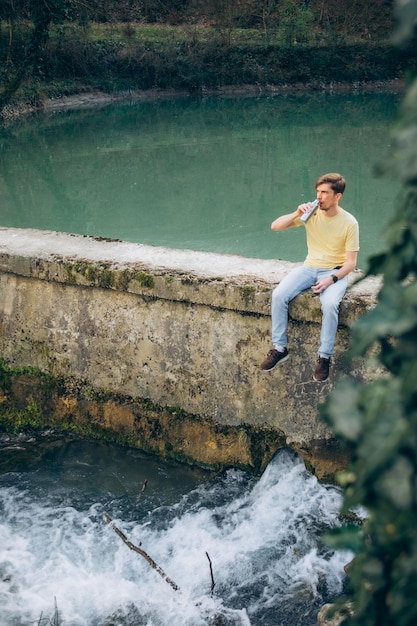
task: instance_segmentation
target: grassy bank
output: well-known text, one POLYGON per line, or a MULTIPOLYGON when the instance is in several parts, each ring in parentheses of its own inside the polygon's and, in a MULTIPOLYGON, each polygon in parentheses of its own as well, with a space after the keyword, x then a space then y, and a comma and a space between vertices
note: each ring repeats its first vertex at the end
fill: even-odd
MULTIPOLYGON (((205 27, 142 26, 129 24, 80 26, 69 24, 51 27, 50 35, 38 64, 24 79, 10 99, 10 103, 27 102, 35 105, 46 98, 55 98, 93 90, 115 93, 128 90, 177 90, 198 93, 230 86, 255 85, 260 88, 290 86, 305 84, 319 88, 338 83, 360 83, 374 81, 389 81, 403 77, 406 64, 410 67, 410 53, 399 50, 386 41, 378 42, 324 40, 318 36, 312 37, 309 43, 290 41, 278 33, 267 37, 258 29, 234 29, 226 31, 205 27)), ((14 32, 13 53, 15 57, 23 55, 28 26, 14 32)), ((13 62, 4 65, 0 75, 2 91, 13 76, 13 62)), ((0 35, 0 55, 7 55, 7 34, 5 30, 0 35)), ((417 66, 415 58, 411 65, 417 66)))

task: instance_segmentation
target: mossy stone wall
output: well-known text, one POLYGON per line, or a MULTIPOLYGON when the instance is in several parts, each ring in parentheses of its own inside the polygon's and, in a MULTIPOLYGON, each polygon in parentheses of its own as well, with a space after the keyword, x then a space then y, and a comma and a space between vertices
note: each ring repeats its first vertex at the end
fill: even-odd
MULTIPOLYGON (((2 228, 0 234, 0 356, 14 383, 3 384, 2 409, 36 403, 46 421, 53 415, 65 424, 93 425, 124 438, 130 444, 161 455, 213 467, 240 466, 260 472, 277 449, 286 445, 300 453, 318 476, 327 476, 346 462, 346 455, 318 417, 318 408, 344 370, 343 357, 349 341, 349 326, 359 315, 374 304, 377 285, 369 279, 352 288, 342 305, 336 350, 330 381, 320 385, 312 380, 321 323, 319 300, 306 293, 294 300, 290 310, 290 360, 272 372, 264 374, 258 366, 270 347, 270 297, 272 289, 291 268, 291 263, 154 247, 51 232, 2 228), (32 372, 38 372, 56 384, 42 386, 32 372)), ((369 375, 362 362, 356 362, 350 374, 359 379, 369 375)))

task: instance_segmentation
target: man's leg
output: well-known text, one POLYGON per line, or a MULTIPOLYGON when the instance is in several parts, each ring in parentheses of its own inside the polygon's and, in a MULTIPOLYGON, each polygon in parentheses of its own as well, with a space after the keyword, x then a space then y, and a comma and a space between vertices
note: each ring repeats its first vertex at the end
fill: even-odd
POLYGON ((320 295, 322 314, 323 314, 319 348, 318 353, 320 357, 329 359, 333 354, 336 335, 338 324, 339 311, 340 303, 346 291, 348 283, 347 275, 323 291, 320 295))
POLYGON ((317 279, 317 270, 303 265, 297 268, 287 275, 274 290, 272 296, 271 316, 272 318, 272 342, 274 347, 268 352, 267 356, 260 366, 263 371, 271 371, 279 363, 288 359, 287 340, 288 308, 289 302, 300 293, 313 285, 317 279))
POLYGON ((303 265, 288 273, 274 290, 272 294, 272 304, 271 308, 272 326, 272 342, 276 350, 282 350, 286 348, 287 342, 288 307, 291 300, 303 291, 311 287, 317 281, 317 270, 303 265))

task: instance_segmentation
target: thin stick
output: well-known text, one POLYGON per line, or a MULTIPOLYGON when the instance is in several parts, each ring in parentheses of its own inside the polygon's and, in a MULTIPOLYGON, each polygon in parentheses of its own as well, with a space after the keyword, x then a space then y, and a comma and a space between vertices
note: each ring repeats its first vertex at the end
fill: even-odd
POLYGON ((112 519, 106 514, 104 516, 106 523, 111 524, 114 531, 122 540, 129 549, 136 552, 142 556, 157 572, 176 592, 179 588, 164 572, 156 563, 145 551, 131 543, 124 534, 121 530, 112 523, 112 519))
POLYGON ((53 626, 59 626, 59 614, 57 602, 56 598, 54 595, 54 600, 55 608, 54 617, 53 626))
POLYGON ((136 499, 135 506, 134 508, 136 509, 138 505, 142 495, 145 491, 147 486, 147 480, 145 480, 142 485, 142 486, 141 490, 136 499))
POLYGON ((208 553, 207 551, 206 554, 206 555, 209 562, 211 578, 211 592, 212 594, 215 586, 214 576, 213 573, 212 562, 208 553))

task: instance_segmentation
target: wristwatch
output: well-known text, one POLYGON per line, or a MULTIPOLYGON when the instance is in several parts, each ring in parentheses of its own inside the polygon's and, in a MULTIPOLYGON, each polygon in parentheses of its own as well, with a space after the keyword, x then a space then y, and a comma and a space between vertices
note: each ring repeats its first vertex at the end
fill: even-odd
POLYGON ((338 280, 338 276, 334 274, 332 274, 331 277, 334 283, 336 283, 338 280))

